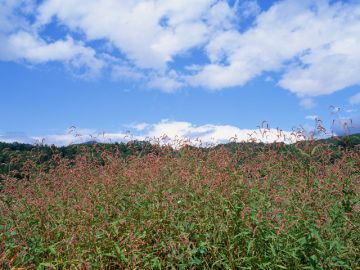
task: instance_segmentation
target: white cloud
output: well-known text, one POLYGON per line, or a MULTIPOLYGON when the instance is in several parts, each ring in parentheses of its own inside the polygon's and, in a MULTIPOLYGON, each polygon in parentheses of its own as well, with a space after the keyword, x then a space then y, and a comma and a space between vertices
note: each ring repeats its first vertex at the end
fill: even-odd
POLYGON ((204 17, 211 9, 211 5, 217 1, 211 0, 179 1, 175 0, 141 1, 126 0, 122 1, 112 0, 66 0, 48 0, 38 9, 38 25, 46 25, 54 17, 74 31, 79 30, 85 33, 88 40, 98 40, 105 39, 110 41, 140 68, 165 69, 168 62, 172 61, 174 56, 206 41, 208 28, 204 21, 204 17))
POLYGON ((360 104, 360 93, 355 94, 354 96, 350 97, 349 102, 351 105, 355 105, 360 104))
POLYGON ((184 84, 181 79, 179 75, 173 70, 166 75, 154 75, 149 77, 148 80, 147 87, 151 89, 159 89, 165 92, 171 93, 179 89, 184 86, 184 84))
POLYGON ((83 41, 75 40, 69 35, 64 39, 58 39, 52 42, 48 42, 39 34, 31 23, 29 17, 34 16, 37 7, 35 1, 31 0, 21 0, 17 1, 9 0, 5 0, 0 3, 0 60, 7 61, 25 61, 32 64, 38 64, 57 61, 65 63, 67 67, 74 71, 76 75, 86 77, 93 77, 98 75, 105 64, 103 60, 99 59, 96 55, 96 50, 86 46, 83 41))
POLYGON ((246 18, 254 16, 257 16, 261 11, 261 9, 257 1, 255 0, 244 0, 246 1, 241 1, 240 10, 242 15, 246 18))
POLYGON ((152 142, 169 143, 176 147, 180 144, 185 142, 195 145, 203 144, 204 145, 215 145, 221 143, 226 143, 232 141, 242 142, 245 141, 252 141, 268 143, 278 142, 292 143, 302 138, 297 138, 292 132, 269 128, 247 129, 241 129, 235 126, 227 125, 217 125, 213 124, 197 125, 183 121, 171 121, 166 119, 156 123, 146 123, 132 124, 125 127, 130 130, 123 132, 100 132, 90 129, 73 129, 60 134, 53 134, 41 136, 24 136, 14 135, 0 136, 0 141, 5 141, 9 142, 18 141, 31 143, 42 142, 49 145, 54 144, 59 146, 94 141, 109 143, 110 142, 126 142, 132 140, 148 140, 152 142))
POLYGON ((315 107, 316 105, 316 104, 313 99, 309 98, 305 98, 301 99, 299 104, 305 109, 311 109, 315 107))
POLYGON ((236 140, 237 142, 248 141, 252 141, 268 143, 277 142, 293 143, 297 140, 296 136, 290 132, 277 129, 267 129, 263 128, 257 129, 241 129, 237 127, 229 125, 217 125, 211 124, 199 125, 195 125, 189 122, 181 121, 171 121, 166 119, 154 124, 146 123, 134 124, 126 126, 129 130, 126 132, 111 133, 103 132, 97 132, 93 130, 77 130, 70 133, 51 135, 32 137, 32 140, 36 140, 40 141, 44 138, 44 142, 48 144, 65 145, 73 143, 81 143, 93 140, 100 142, 125 142, 131 140, 149 140, 153 142, 170 143, 175 146, 179 143, 191 143, 198 146, 200 142, 204 145, 208 144, 212 145, 236 140))
POLYGON ((146 136, 152 138, 158 138, 165 135, 169 137, 172 140, 180 139, 184 140, 188 139, 195 144, 198 140, 199 141, 205 144, 214 144, 225 143, 235 139, 235 137, 237 142, 253 140, 260 142, 270 143, 273 142, 285 142, 287 143, 294 142, 296 138, 289 132, 281 131, 277 129, 267 129, 263 128, 254 130, 255 129, 241 129, 237 127, 229 125, 217 125, 211 124, 201 125, 197 125, 187 122, 183 122, 164 120, 158 123, 150 125, 146 136))
POLYGON ((1 132, 0 130, 0 141, 2 142, 11 143, 15 142, 22 143, 34 143, 35 141, 29 138, 25 133, 21 132, 1 132))
MULTIPOLYGON (((354 37, 348 37, 344 36, 342 40, 338 40, 333 42, 330 48, 319 48, 318 51, 314 51, 305 56, 301 57, 303 65, 309 66, 304 68, 304 67, 300 65, 290 68, 284 75, 282 79, 279 83, 282 87, 289 89, 301 96, 315 96, 319 95, 330 94, 344 88, 354 85, 360 84, 360 80, 358 74, 360 70, 360 53, 359 46, 360 38, 354 37)), ((358 24, 359 29, 356 35, 360 35, 360 24, 358 24)))
POLYGON ((64 40, 58 40, 52 43, 48 43, 35 35, 24 31, 20 31, 5 38, 0 35, 0 41, 2 41, 0 55, 0 59, 8 61, 11 60, 24 60, 35 64, 53 61, 60 61, 65 63, 76 70, 78 70, 84 67, 88 69, 85 75, 98 75, 104 65, 103 61, 96 57, 96 52, 91 48, 86 47, 79 42, 76 42, 70 37, 64 40))
POLYGON ((126 126, 132 129, 135 129, 137 131, 142 131, 146 129, 150 126, 148 123, 144 123, 145 122, 141 123, 133 124, 126 126))
POLYGON ((314 120, 319 119, 319 116, 317 115, 307 115, 305 118, 305 119, 310 120, 314 120))
POLYGON ((211 63, 203 67, 201 71, 190 78, 189 82, 195 86, 201 86, 212 89, 219 89, 243 85, 250 80, 268 71, 275 71, 283 74, 279 82, 280 86, 293 92, 300 96, 315 96, 329 94, 352 85, 360 84, 360 79, 357 75, 360 71, 360 51, 358 47, 360 40, 360 5, 335 3, 331 5, 326 1, 298 1, 288 0, 275 3, 268 11, 260 13, 256 20, 255 26, 242 33, 234 30, 222 32, 209 41, 206 47, 211 63))
POLYGON ((112 67, 111 75, 114 80, 127 80, 140 81, 147 78, 146 77, 141 71, 140 71, 135 68, 131 67, 128 65, 116 65, 112 67))
POLYGON ((30 29, 29 23, 25 17, 26 15, 33 14, 36 8, 35 4, 33 0, 4 0, 0 2, 0 33, 10 33, 15 30, 22 29, 30 29))
POLYGON ((155 77, 150 80, 147 85, 149 89, 158 89, 168 93, 171 93, 177 90, 183 86, 183 84, 175 79, 163 76, 164 77, 155 77))
POLYGON ((349 113, 353 113, 358 111, 355 109, 347 109, 346 112, 349 113))
MULTIPOLYGON (((74 144, 83 143, 90 141, 94 141, 105 142, 107 143, 112 141, 105 132, 99 132, 93 129, 75 128, 66 131, 66 132, 58 134, 47 134, 40 136, 32 136, 28 138, 31 140, 37 142, 41 142, 49 145, 53 144, 59 146, 74 144)), ((117 136, 120 136, 118 133, 117 136)))
POLYGON ((238 4, 236 2, 233 7, 230 7, 226 1, 218 1, 217 3, 213 5, 206 15, 206 19, 208 27, 215 31, 220 31, 233 28, 235 22, 238 21, 236 14, 238 4))
POLYGON ((262 11, 255 0, 236 1, 232 6, 225 0, 80 0, 47 0, 40 3, 34 0, 5 0, 0 3, 0 60, 11 61, 25 60, 34 63, 45 63, 51 61, 65 62, 69 66, 88 69, 91 74, 98 74, 104 66, 109 66, 113 79, 140 81, 149 87, 171 92, 184 86, 202 87, 212 90, 243 86, 251 80, 268 72, 274 72, 280 74, 280 80, 275 83, 303 98, 330 94, 350 86, 360 85, 360 49, 360 6, 356 0, 347 2, 324 0, 289 0, 277 1, 267 10, 262 11), (44 35, 44 30, 51 24, 67 32, 67 38, 56 38, 50 42, 44 35), (203 52, 207 62, 199 64, 193 54, 193 49, 203 52), (95 45, 93 41, 107 44, 106 54, 111 54, 115 61, 104 56, 104 47, 95 45), (248 16, 254 22, 249 26, 241 25, 248 16), (186 61, 177 62, 178 57, 185 57, 186 61), (189 67, 182 70, 182 65, 189 67), (174 77, 172 69, 177 73, 174 77))

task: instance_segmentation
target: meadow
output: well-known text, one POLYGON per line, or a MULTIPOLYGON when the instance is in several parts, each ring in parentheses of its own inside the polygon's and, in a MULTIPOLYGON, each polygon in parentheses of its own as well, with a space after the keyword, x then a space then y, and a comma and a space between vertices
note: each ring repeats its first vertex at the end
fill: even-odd
POLYGON ((312 141, 306 141, 289 146, 280 143, 266 144, 243 143, 204 148, 184 145, 177 150, 165 145, 154 146, 148 151, 137 150, 124 157, 119 150, 110 150, 102 145, 83 146, 80 154, 71 159, 65 157, 55 149, 51 159, 39 164, 31 160, 24 162, 21 170, 22 180, 15 177, 15 173, 8 172, 4 177, 0 192, 0 268, 5 269, 357 269, 360 265, 360 146, 346 147, 312 141))

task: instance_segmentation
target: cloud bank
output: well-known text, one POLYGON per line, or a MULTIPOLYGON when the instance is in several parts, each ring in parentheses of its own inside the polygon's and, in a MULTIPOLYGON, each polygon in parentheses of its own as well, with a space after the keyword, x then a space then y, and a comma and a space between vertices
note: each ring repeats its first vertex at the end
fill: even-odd
POLYGON ((55 134, 39 136, 30 136, 28 137, 23 134, 0 134, 0 141, 11 142, 31 143, 54 144, 60 146, 79 143, 84 143, 90 141, 95 141, 104 143, 123 142, 134 140, 149 141, 155 143, 170 144, 176 147, 184 143, 207 146, 215 145, 232 141, 241 142, 257 142, 270 143, 277 142, 292 143, 303 138, 297 137, 294 131, 283 131, 279 129, 269 128, 265 124, 255 129, 241 129, 235 126, 227 125, 216 125, 212 124, 198 125, 183 121, 172 121, 165 119, 157 123, 139 123, 126 126, 126 132, 101 132, 90 129, 80 129, 72 128, 59 134, 55 134))
POLYGON ((117 80, 129 80, 143 85, 149 88, 172 92, 185 87, 198 87, 216 91, 232 87, 241 87, 253 79, 269 73, 275 73, 277 78, 276 84, 306 100, 311 97, 330 94, 348 87, 360 84, 360 4, 356 1, 306 0, 302 1, 290 0, 276 1, 268 10, 262 10, 257 1, 193 0, 45 0, 41 1, 29 0, 5 0, 0 3, 0 60, 42 64, 53 62, 60 62, 79 76, 94 77, 102 75, 104 70, 110 70, 111 78, 117 80))

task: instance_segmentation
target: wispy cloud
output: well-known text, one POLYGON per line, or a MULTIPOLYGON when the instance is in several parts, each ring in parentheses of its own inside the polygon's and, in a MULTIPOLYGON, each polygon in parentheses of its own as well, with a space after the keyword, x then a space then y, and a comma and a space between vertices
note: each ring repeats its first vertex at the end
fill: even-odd
POLYGON ((355 105, 360 104, 360 93, 358 93, 356 94, 351 97, 350 96, 349 102, 351 105, 355 105))
POLYGON ((304 98, 302 99, 301 99, 299 103, 301 107, 303 107, 305 109, 311 109, 315 107, 316 105, 316 104, 312 98, 304 98))
POLYGON ((314 120, 319 119, 319 116, 315 115, 307 115, 305 118, 305 119, 310 120, 314 120))

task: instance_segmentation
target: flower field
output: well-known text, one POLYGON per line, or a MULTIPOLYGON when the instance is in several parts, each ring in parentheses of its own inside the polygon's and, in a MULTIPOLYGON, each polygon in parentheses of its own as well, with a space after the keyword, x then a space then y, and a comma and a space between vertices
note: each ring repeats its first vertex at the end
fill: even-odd
POLYGON ((360 147, 343 148, 310 141, 290 146, 282 144, 257 145, 248 143, 218 146, 209 149, 184 146, 177 151, 168 146, 159 146, 146 153, 135 152, 125 158, 117 151, 110 151, 100 146, 92 146, 92 151, 86 148, 74 159, 68 159, 55 153, 52 158, 41 166, 30 161, 24 164, 22 172, 24 179, 18 180, 10 173, 5 176, 0 195, 0 268, 5 269, 357 269, 360 265, 360 147))

